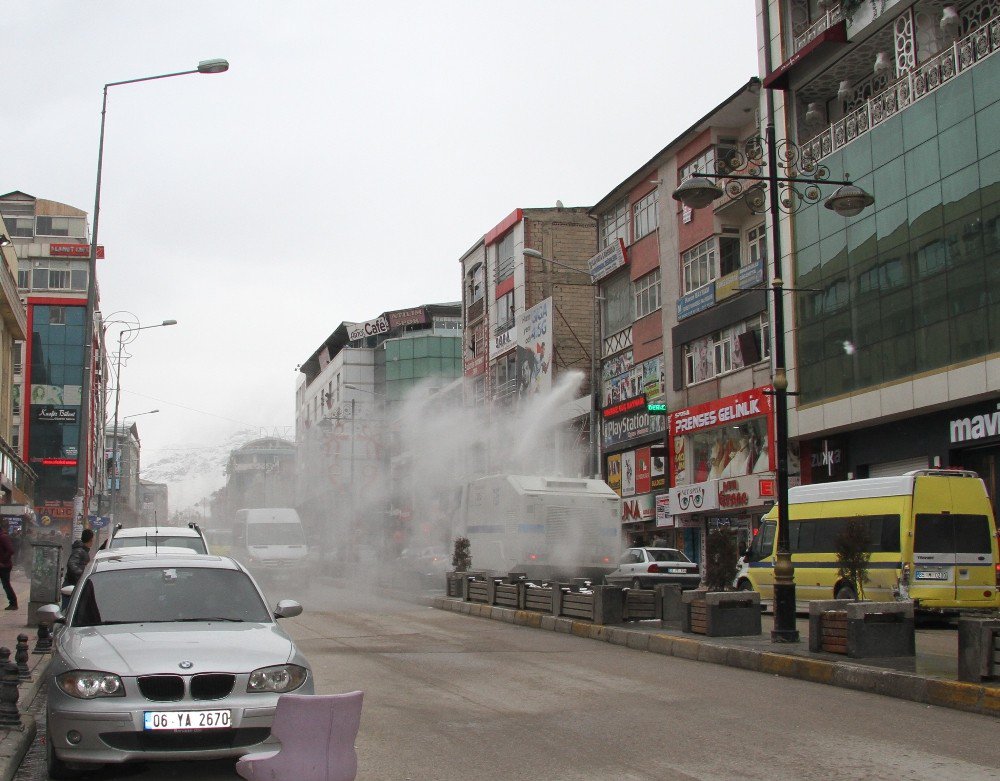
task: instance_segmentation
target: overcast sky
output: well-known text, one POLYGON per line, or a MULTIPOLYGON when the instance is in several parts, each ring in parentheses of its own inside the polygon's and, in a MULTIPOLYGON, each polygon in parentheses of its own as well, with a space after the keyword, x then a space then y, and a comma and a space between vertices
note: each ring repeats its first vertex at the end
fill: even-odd
POLYGON ((131 312, 144 326, 173 318, 180 324, 141 332, 122 371, 121 417, 158 408, 160 413, 137 418, 146 464, 179 449, 211 447, 242 428, 293 435, 295 367, 309 357, 340 322, 369 320, 383 311, 460 298, 459 256, 516 207, 591 206, 675 137, 756 74, 754 0, 571 0, 547 2, 266 0, 36 0, 3 5, 5 99, 0 119, 4 150, 0 187, 70 204, 93 214, 103 84, 195 68, 200 59, 228 58, 228 74, 186 76, 111 88, 109 93, 99 236, 107 258, 98 262, 102 312, 131 312))

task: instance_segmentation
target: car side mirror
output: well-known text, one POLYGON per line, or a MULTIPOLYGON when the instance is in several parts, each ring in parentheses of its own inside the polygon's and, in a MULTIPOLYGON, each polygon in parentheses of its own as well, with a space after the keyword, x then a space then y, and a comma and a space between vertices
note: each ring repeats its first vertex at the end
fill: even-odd
POLYGON ((39 623, 51 624, 60 623, 65 623, 65 617, 61 611, 60 606, 55 604, 47 604, 39 607, 36 612, 39 623))
POLYGON ((277 604, 274 613, 276 618, 289 618, 297 616, 301 614, 303 609, 300 603, 293 600, 280 600, 277 604))

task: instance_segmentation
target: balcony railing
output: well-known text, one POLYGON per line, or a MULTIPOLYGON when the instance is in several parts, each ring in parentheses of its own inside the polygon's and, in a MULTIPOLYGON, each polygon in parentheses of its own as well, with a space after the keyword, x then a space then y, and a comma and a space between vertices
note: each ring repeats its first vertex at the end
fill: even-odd
POLYGON ((913 103, 932 93, 957 75, 975 66, 1000 48, 1000 17, 994 17, 952 45, 907 73, 861 105, 802 145, 805 153, 818 160, 835 152, 913 103))
POLYGON ((788 55, 790 56, 801 50, 805 45, 836 24, 844 19, 841 7, 839 4, 827 12, 804 31, 795 37, 793 42, 794 50, 788 55))

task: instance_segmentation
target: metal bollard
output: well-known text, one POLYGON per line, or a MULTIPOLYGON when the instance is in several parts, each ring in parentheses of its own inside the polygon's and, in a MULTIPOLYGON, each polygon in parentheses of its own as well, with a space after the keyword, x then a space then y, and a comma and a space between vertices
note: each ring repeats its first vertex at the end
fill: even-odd
POLYGON ((32 654, 41 654, 50 653, 53 647, 52 643, 51 630, 50 624, 40 623, 37 629, 37 640, 34 648, 32 654))
POLYGON ((0 727, 13 728, 22 728, 21 717, 17 706, 19 695, 19 678, 16 664, 9 661, 10 651, 7 647, 0 647, 0 727))
POLYGON ((23 681, 28 680, 30 681, 32 676, 28 664, 29 656, 28 635, 23 633, 18 635, 15 650, 15 661, 18 671, 19 679, 23 681))

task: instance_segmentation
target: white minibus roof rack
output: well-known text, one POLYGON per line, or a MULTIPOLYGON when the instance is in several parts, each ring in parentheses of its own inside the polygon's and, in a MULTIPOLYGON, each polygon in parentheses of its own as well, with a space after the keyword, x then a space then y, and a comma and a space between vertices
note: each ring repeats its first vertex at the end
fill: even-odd
POLYGON ((923 469, 913 470, 905 473, 905 476, 945 476, 964 477, 979 478, 978 473, 972 470, 962 469, 957 468, 953 469, 947 468, 927 468, 923 469))

